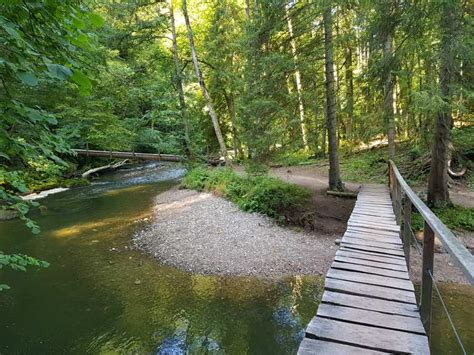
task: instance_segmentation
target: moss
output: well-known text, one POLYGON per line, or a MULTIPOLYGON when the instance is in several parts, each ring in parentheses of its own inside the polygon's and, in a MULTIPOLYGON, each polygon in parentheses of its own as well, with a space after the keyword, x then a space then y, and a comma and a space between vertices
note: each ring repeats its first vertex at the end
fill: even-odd
POLYGON ((307 189, 265 175, 255 176, 248 175, 244 176, 240 176, 233 171, 227 168, 215 168, 211 169, 203 167, 198 167, 189 171, 184 178, 182 183, 184 187, 201 191, 211 191, 219 195, 227 198, 238 205, 241 209, 245 211, 262 213, 274 218, 281 222, 286 222, 288 213, 306 203, 311 195, 307 189))

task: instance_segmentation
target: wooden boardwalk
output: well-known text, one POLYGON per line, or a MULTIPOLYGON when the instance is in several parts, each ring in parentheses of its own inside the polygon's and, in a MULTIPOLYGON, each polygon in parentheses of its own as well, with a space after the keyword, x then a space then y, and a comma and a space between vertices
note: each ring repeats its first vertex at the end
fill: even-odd
POLYGON ((356 204, 348 222, 348 226, 330 269, 327 274, 323 296, 316 315, 307 326, 305 337, 300 346, 297 354, 369 354, 400 353, 429 354, 429 343, 418 312, 413 285, 409 278, 400 234, 400 227, 397 225, 388 188, 382 185, 364 185, 359 192, 356 204))

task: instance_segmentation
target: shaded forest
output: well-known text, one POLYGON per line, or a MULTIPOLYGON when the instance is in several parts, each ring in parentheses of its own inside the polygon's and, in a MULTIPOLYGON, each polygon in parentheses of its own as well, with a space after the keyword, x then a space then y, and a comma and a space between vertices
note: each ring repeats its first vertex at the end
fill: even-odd
POLYGON ((71 148, 81 148, 182 154, 197 162, 212 157, 255 168, 280 162, 330 158, 330 189, 343 190, 339 162, 346 155, 378 145, 386 146, 382 159, 406 162, 406 174, 430 176, 428 199, 431 204, 439 207, 448 203, 448 162, 451 158, 464 167, 472 165, 473 81, 473 43, 472 3, 453 0, 427 1, 282 1, 250 0, 175 1, 52 1, 2 1, 0 7, 0 192, 3 208, 18 210, 34 230, 34 223, 25 217, 29 206, 17 198, 39 180, 54 180, 73 176, 80 162, 71 148), (453 146, 451 135, 459 137, 453 146))

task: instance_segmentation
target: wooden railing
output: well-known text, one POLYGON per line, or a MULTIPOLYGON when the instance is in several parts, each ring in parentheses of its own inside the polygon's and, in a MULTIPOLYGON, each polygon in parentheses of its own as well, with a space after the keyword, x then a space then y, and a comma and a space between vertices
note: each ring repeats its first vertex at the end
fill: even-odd
POLYGON ((168 161, 180 162, 184 158, 178 155, 166 154, 144 153, 133 152, 113 151, 107 151, 84 149, 72 149, 79 155, 91 156, 102 157, 117 158, 128 159, 147 160, 168 161))
POLYGON ((393 161, 389 161, 388 170, 389 187, 398 224, 401 225, 401 237, 403 241, 408 267, 410 263, 410 249, 413 232, 411 228, 411 216, 413 208, 417 210, 424 220, 423 237, 422 262, 422 273, 420 305, 420 315, 427 334, 430 334, 431 321, 432 296, 434 277, 434 241, 436 236, 462 271, 468 281, 474 285, 474 257, 455 236, 426 205, 408 185, 404 180, 393 161))

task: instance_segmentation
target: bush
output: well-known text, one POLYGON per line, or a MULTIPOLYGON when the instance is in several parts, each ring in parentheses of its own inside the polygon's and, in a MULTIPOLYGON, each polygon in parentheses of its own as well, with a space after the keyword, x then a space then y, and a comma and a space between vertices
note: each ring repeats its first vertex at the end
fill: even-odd
POLYGON ((245 211, 262 213, 274 218, 281 222, 287 221, 287 216, 293 209, 297 209, 309 199, 310 193, 307 189, 291 184, 285 182, 279 179, 266 176, 240 176, 230 169, 226 168, 215 168, 211 169, 203 167, 198 167, 189 171, 184 178, 182 184, 185 188, 194 189, 200 191, 211 191, 227 198, 238 205, 241 209, 245 211))

